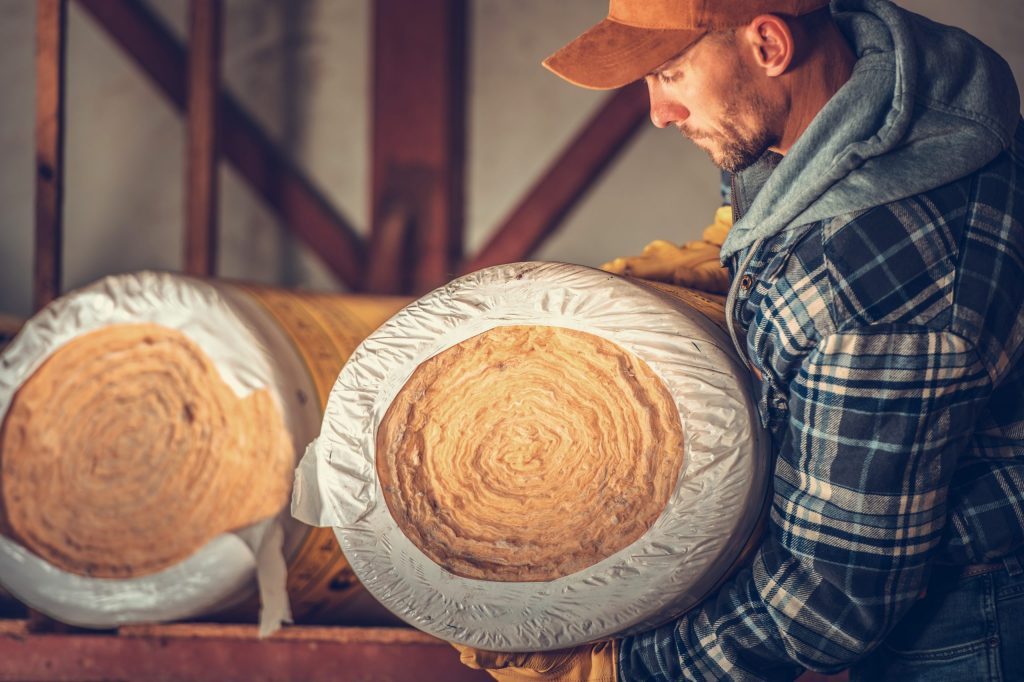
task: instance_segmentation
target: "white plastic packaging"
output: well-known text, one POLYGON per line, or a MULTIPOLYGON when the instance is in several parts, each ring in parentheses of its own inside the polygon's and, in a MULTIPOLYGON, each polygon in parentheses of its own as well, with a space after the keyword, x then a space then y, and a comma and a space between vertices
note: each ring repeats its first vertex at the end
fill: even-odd
POLYGON ((440 638, 483 649, 503 651, 552 650, 655 627, 694 606, 720 581, 750 537, 763 505, 769 457, 750 394, 748 376, 725 332, 707 318, 678 300, 624 278, 581 266, 551 263, 522 263, 494 267, 465 276, 409 305, 367 338, 350 358, 333 388, 318 438, 309 445, 296 473, 291 513, 307 524, 333 527, 346 556, 360 580, 378 600, 405 621, 440 638), (684 435, 684 459, 676 488, 659 519, 638 541, 588 568, 549 582, 498 582, 458 577, 431 560, 402 533, 385 504, 375 465, 376 432, 391 402, 421 363, 456 344, 497 326, 542 325, 578 330, 607 339, 644 360, 666 385, 678 408, 684 435))
MULTIPOLYGON (((146 272, 110 277, 58 299, 28 321, 0 357, 0 421, 6 414, 16 391, 57 349, 79 336, 112 324, 153 323, 183 332, 207 354, 226 383, 241 399, 255 390, 268 388, 282 413, 297 453, 316 432, 321 413, 315 401, 299 401, 295 396, 315 394, 309 374, 287 337, 265 310, 240 288, 167 273, 146 272)), ((157 573, 125 579, 91 578, 62 571, 9 539, 0 537, 0 585, 25 604, 58 620, 83 627, 109 628, 122 624, 186 619, 208 614, 240 602, 256 593, 258 580, 262 598, 261 632, 268 633, 290 618, 285 583, 285 555, 289 550, 289 529, 298 526, 285 509, 280 516, 216 537, 186 560, 157 573)))

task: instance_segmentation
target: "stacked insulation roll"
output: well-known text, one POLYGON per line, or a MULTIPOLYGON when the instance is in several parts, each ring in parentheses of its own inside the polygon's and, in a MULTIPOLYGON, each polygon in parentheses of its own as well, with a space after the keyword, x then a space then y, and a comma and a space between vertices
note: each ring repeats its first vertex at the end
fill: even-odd
POLYGON ((409 623, 445 639, 485 649, 512 651, 556 649, 655 626, 691 608, 724 579, 753 540, 764 506, 768 456, 743 368, 724 329, 723 303, 691 291, 639 282, 588 268, 562 264, 523 263, 490 268, 462 278, 417 300, 371 334, 350 358, 332 391, 319 437, 309 446, 297 473, 292 513, 309 523, 332 527, 361 582, 386 606, 409 623))
POLYGON ((92 627, 197 617, 252 602, 258 574, 265 612, 288 618, 287 595, 298 619, 329 619, 355 602, 369 602, 328 532, 300 525, 286 514, 297 453, 316 431, 329 390, 342 364, 361 340, 407 301, 399 299, 300 294, 165 274, 143 273, 108 278, 57 300, 30 320, 0 357, 0 584, 28 605, 65 622, 92 627))

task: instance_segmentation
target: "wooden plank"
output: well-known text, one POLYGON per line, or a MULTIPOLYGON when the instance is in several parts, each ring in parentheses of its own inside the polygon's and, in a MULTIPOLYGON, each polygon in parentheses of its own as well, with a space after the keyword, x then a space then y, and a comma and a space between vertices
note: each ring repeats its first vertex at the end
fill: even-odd
POLYGON ((374 4, 374 44, 372 162, 372 231, 367 289, 377 293, 420 293, 450 279, 462 253, 464 198, 465 94, 467 3, 463 0, 378 0, 374 4))
MULTIPOLYGON (((488 675, 462 667, 455 652, 447 644, 411 628, 336 628, 287 627, 264 641, 266 647, 239 647, 238 642, 258 642, 256 625, 179 624, 126 626, 121 628, 119 636, 81 633, 41 635, 33 632, 25 620, 0 620, 0 672, 0 680, 84 680, 134 679, 161 680, 264 680, 268 679, 295 680, 339 679, 394 680, 413 679, 409 672, 421 665, 438 666, 436 677, 414 677, 427 681, 431 679, 474 682, 488 680, 488 675), (337 658, 337 649, 351 649, 352 656, 358 659, 362 651, 381 658, 385 662, 376 668, 357 660, 364 678, 348 667, 325 670, 337 658), (270 658, 274 663, 250 678, 243 677, 245 670, 229 668, 232 655, 254 652, 260 654, 259 665, 270 658), (169 658, 172 665, 161 671, 157 665, 141 666, 136 662, 117 660, 117 656, 136 657, 152 655, 153 649, 173 649, 160 663, 169 658), (195 650, 205 664, 211 659, 220 662, 221 667, 198 669, 182 659, 189 657, 190 643, 198 641, 195 650), (334 676, 325 675, 304 677, 308 670, 317 666, 334 676), (75 666, 85 659, 82 677, 75 677, 75 666), (287 662, 297 660, 298 665, 290 673, 287 662), (65 652, 61 647, 69 643, 70 647, 65 652)), ((850 678, 846 672, 833 675, 805 672, 797 682, 845 682, 850 678)))
MULTIPOLYGON (((279 217, 284 225, 310 246, 339 279, 351 289, 358 289, 361 283, 366 251, 363 241, 348 221, 327 202, 310 181, 288 161, 269 138, 232 97, 222 91, 219 103, 220 140, 222 154, 279 217)), ((77 0, 126 52, 130 54, 176 108, 183 111, 186 106, 186 58, 184 49, 158 19, 137 0, 77 0)))
POLYGON ((259 640, 254 626, 184 625, 123 627, 120 636, 77 633, 34 634, 26 627, 0 625, 0 681, 15 680, 30 682, 35 680, 88 682, 117 679, 145 680, 153 682, 225 682, 263 680, 299 680, 313 682, 344 679, 383 682, 415 679, 421 682, 482 682, 490 679, 485 673, 462 666, 457 652, 444 642, 407 629, 287 628, 270 638, 259 640))
POLYGON ((186 215, 184 267, 186 273, 201 276, 213 276, 216 270, 217 250, 218 166, 219 153, 218 134, 218 100, 220 89, 220 67, 223 11, 222 0, 189 0, 190 25, 188 63, 186 194, 186 215))
MULTIPOLYGON (((10 680, 59 682, 67 679, 84 682, 117 679, 143 679, 155 682, 178 682, 278 680, 331 680, 344 679, 381 681, 414 679, 425 682, 482 682, 491 678, 485 674, 462 666, 456 653, 447 643, 410 628, 329 628, 287 627, 268 639, 259 640, 255 625, 182 624, 122 626, 119 636, 84 632, 36 634, 24 620, 0 620, 0 682, 10 680)), ((847 672, 834 675, 805 672, 798 682, 844 682, 849 679, 847 672)))
POLYGON ((588 122, 503 222, 479 253, 461 268, 462 273, 471 272, 488 266, 525 260, 557 229, 561 221, 585 194, 605 169, 646 121, 648 113, 648 97, 643 83, 636 83, 620 90, 611 96, 594 117, 588 122))
MULTIPOLYGON (((344 644, 426 645, 447 645, 442 640, 410 627, 336 627, 314 626, 289 626, 277 631, 271 638, 275 640, 316 641, 344 644)), ((258 626, 245 624, 190 623, 174 623, 170 624, 147 624, 123 626, 119 629, 119 635, 126 637, 149 637, 190 639, 215 637, 221 639, 258 639, 258 626)))
POLYGON ((352 226, 275 147, 252 119, 244 113, 237 102, 222 94, 221 101, 221 147, 223 155, 239 172, 251 188, 262 197, 290 231, 299 237, 350 290, 361 290, 365 269, 366 247, 363 239, 352 226))
POLYGON ((0 637, 9 637, 20 638, 27 637, 30 633, 28 621, 19 619, 13 620, 0 619, 0 637))
POLYGON ((34 306, 37 310, 60 295, 62 268, 63 149, 64 143, 65 79, 67 29, 67 0, 38 0, 36 27, 36 156, 34 306))

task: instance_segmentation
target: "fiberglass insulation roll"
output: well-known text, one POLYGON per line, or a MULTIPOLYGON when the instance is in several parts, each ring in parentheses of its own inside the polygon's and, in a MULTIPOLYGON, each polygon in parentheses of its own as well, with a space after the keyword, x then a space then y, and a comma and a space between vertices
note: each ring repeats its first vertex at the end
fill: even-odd
POLYGON ((692 607, 724 578, 749 540, 763 508, 768 457, 749 394, 747 376, 723 328, 722 304, 690 291, 646 284, 576 265, 526 263, 490 268, 462 278, 415 301, 369 336, 349 359, 332 391, 319 438, 310 445, 297 473, 292 513, 308 522, 332 527, 357 575, 374 596, 407 622, 445 639, 491 650, 551 650, 653 626, 692 607))
MULTIPOLYGON (((350 570, 338 551, 324 552, 319 530, 301 526, 280 512, 287 506, 297 451, 316 432, 328 386, 355 345, 403 302, 382 300, 375 306, 338 297, 295 294, 167 274, 143 273, 108 278, 60 298, 31 319, 0 356, 0 584, 28 605, 67 623, 95 627, 200 616, 251 600, 260 577, 265 618, 287 619, 286 589, 298 614, 340 598, 320 585, 350 570)), ((350 579, 334 592, 353 592, 359 585, 350 579)))

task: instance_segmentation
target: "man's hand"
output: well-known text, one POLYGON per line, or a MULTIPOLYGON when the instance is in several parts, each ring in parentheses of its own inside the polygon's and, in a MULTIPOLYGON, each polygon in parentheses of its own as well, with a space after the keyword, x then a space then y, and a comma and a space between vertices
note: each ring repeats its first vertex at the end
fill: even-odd
POLYGON ((663 240, 657 240, 647 245, 639 256, 618 258, 602 265, 602 269, 613 273, 634 276, 639 278, 667 282, 717 294, 727 294, 729 286, 728 271, 719 264, 720 248, 732 224, 732 212, 730 207, 724 206, 716 211, 715 222, 704 230, 703 239, 679 246, 663 240))
POLYGON ((479 650, 459 644, 451 644, 460 652, 462 663, 472 668, 484 670, 494 678, 502 682, 548 681, 553 682, 617 682, 617 640, 607 640, 594 644, 589 644, 574 648, 548 652, 522 653, 504 653, 479 650))

